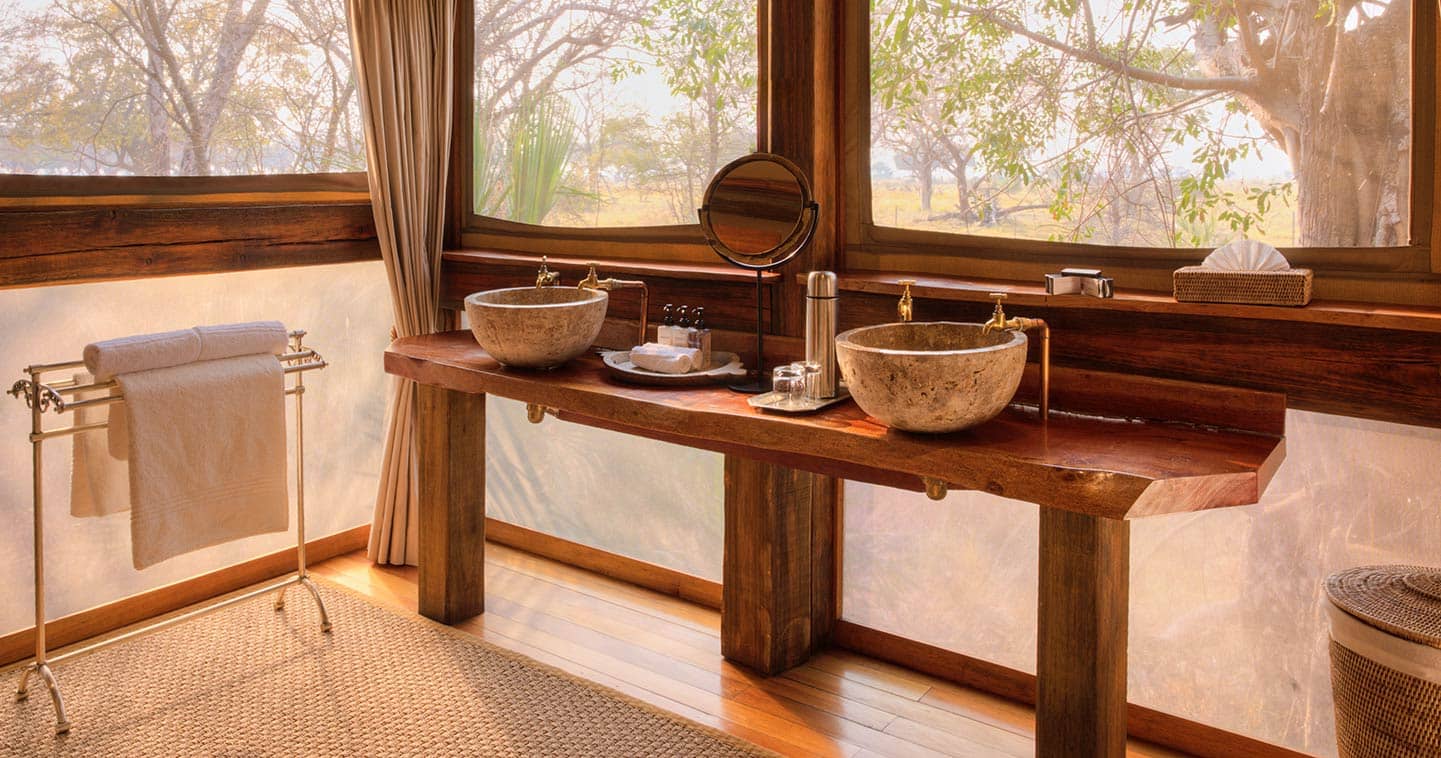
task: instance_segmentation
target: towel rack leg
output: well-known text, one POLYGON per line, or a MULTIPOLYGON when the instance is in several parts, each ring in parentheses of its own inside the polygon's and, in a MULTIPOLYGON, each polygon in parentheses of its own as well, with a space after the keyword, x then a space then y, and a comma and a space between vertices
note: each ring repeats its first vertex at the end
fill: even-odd
POLYGON ((28 682, 33 673, 46 684, 56 716, 56 734, 62 734, 68 732, 71 726, 64 705, 63 698, 60 692, 59 687, 48 664, 32 664, 25 668, 16 695, 16 700, 22 702, 29 699, 28 682))
POLYGON ((46 407, 42 394, 45 388, 39 381, 39 375, 32 366, 30 373, 28 405, 31 413, 33 528, 34 593, 36 662, 25 669, 17 689, 16 698, 20 702, 28 699, 28 683, 32 673, 38 676, 46 685, 50 695, 56 718, 56 734, 64 734, 72 728, 66 713, 59 687, 47 663, 44 556, 43 473, 42 446, 43 442, 41 416, 46 407))
MULTIPOLYGON (((296 473, 297 549, 298 574, 295 582, 304 586, 311 594, 319 610, 322 632, 331 632, 332 625, 318 589, 309 578, 306 560, 305 521, 304 442, 304 424, 303 401, 305 390, 303 373, 297 373, 293 394, 295 398, 296 438, 296 473)), ((290 588, 288 584, 277 591, 274 606, 277 611, 284 609, 286 591, 290 588)), ((304 332, 294 332, 292 336, 291 348, 293 352, 302 352, 304 332)))

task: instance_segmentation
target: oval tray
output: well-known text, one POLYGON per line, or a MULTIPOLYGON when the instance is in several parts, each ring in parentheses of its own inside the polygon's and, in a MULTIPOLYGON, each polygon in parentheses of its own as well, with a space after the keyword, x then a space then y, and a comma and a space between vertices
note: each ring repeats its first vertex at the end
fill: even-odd
POLYGON ((626 350, 606 352, 601 356, 611 376, 628 382, 664 386, 693 386, 733 382, 744 378, 748 375, 736 354, 723 351, 713 351, 712 358, 713 367, 706 370, 675 374, 660 373, 637 367, 630 360, 630 352, 626 350))

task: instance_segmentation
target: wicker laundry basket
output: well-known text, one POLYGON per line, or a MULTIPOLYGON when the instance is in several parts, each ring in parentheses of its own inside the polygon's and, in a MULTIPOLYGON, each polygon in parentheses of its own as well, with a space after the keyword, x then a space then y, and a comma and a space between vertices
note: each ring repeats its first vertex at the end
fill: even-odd
POLYGON ((1441 757, 1441 570, 1412 566, 1368 566, 1335 573, 1325 581, 1332 624, 1330 650, 1338 748, 1342 758, 1441 757))

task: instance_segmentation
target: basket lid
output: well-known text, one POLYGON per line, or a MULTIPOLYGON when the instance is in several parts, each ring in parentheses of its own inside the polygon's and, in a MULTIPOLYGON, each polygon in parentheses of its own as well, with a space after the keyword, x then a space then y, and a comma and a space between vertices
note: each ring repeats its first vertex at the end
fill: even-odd
POLYGON ((1410 641, 1441 649, 1441 569, 1403 565, 1360 566, 1333 574, 1326 581, 1326 592, 1332 603, 1352 616, 1371 626, 1410 641))

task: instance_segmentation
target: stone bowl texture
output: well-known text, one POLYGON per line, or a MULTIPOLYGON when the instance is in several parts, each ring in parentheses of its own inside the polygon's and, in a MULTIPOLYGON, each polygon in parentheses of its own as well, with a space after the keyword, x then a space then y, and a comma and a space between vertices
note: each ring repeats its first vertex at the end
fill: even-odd
POLYGON ((561 287, 537 288, 533 286, 492 290, 471 294, 465 298, 464 305, 472 333, 481 347, 501 364, 511 367, 539 369, 555 368, 586 352, 598 337, 607 311, 608 292, 561 287))
POLYGON ((984 333, 981 323, 913 322, 882 324, 849 330, 836 337, 838 365, 854 400, 863 411, 891 428, 914 432, 935 433, 953 432, 978 425, 998 415, 1015 395, 1023 375, 1026 358, 1027 338, 1021 331, 984 333))

